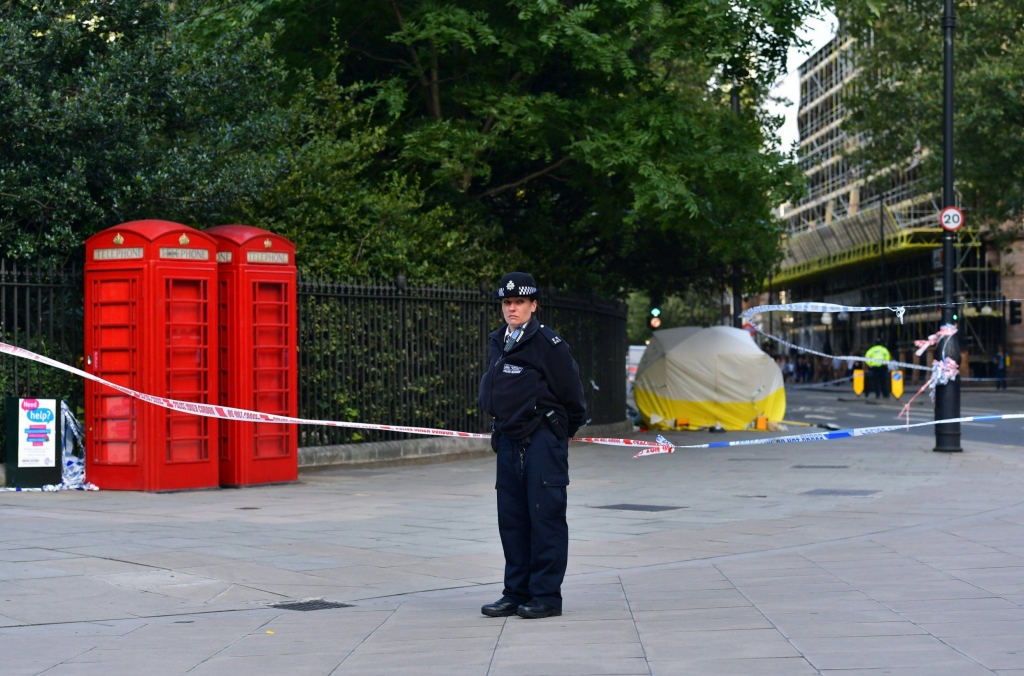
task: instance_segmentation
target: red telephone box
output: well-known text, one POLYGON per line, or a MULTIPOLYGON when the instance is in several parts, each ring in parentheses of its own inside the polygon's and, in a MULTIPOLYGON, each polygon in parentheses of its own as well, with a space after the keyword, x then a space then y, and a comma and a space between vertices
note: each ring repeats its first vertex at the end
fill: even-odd
MULTIPOLYGON (((293 417, 297 416, 297 331, 295 247, 289 240, 270 232, 246 225, 225 225, 205 230, 216 242, 219 273, 219 400, 222 405, 293 417)), ((220 480, 222 486, 238 486, 296 481, 298 476, 297 429, 295 425, 230 421, 222 421, 219 440, 220 480)))
MULTIPOLYGON (((187 226, 158 219, 126 223, 91 236, 86 243, 85 288, 85 369, 111 382, 148 394, 201 403, 216 403, 217 337, 214 322, 217 298, 216 243, 208 235, 187 226)), ((218 420, 169 410, 128 397, 108 387, 86 381, 86 463, 89 479, 103 489, 160 491, 215 487, 219 485, 215 454, 210 451, 217 438, 218 420)))

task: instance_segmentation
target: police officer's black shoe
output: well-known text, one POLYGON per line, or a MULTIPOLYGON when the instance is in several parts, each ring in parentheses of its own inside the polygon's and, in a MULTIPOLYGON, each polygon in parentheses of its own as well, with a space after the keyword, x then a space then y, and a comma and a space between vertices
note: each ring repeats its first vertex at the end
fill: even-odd
POLYGON ((559 616, 563 613, 559 609, 534 599, 529 602, 518 607, 517 616, 527 619, 535 619, 553 616, 559 616))
POLYGON ((483 615, 491 617, 503 617, 515 615, 520 606, 516 602, 508 600, 504 597, 496 602, 482 606, 481 611, 483 615))

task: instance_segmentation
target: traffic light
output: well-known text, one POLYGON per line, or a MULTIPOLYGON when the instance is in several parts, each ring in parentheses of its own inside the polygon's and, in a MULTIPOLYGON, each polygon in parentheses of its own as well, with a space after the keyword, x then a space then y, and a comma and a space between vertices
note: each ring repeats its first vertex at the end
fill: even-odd
POLYGON ((1021 324, 1022 320, 1021 301, 1009 301, 1009 324, 1021 324))
POLYGON ((662 321, 660 318, 661 310, 657 307, 655 307, 650 310, 649 325, 651 329, 658 329, 662 325, 662 321))

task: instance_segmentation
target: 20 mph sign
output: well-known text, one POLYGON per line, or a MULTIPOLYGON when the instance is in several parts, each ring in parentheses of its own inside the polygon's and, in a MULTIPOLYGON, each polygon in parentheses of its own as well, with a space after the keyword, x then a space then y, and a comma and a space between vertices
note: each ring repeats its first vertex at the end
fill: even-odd
POLYGON ((948 231, 954 232, 960 229, 964 222, 964 216, 962 211, 956 207, 950 206, 942 210, 940 214, 940 222, 943 228, 948 231))

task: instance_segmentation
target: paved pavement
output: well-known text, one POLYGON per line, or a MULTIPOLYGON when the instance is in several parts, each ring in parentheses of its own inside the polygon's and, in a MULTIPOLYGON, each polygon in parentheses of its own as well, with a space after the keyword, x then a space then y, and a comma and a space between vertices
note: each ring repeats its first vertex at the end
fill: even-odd
MULTIPOLYGON (((1019 446, 970 441, 964 454, 935 454, 929 437, 900 434, 826 443, 690 451, 633 461, 630 451, 607 447, 574 447, 571 452, 570 561, 563 617, 538 620, 484 618, 478 607, 499 597, 502 562, 497 536, 491 459, 386 469, 309 473, 292 486, 154 495, 129 493, 0 494, 0 675, 236 674, 502 674, 921 675, 1024 674, 1024 454, 1019 446), (309 597, 349 603, 351 607, 305 612, 276 609, 267 604, 309 597)), ((792 408, 829 405, 794 393, 792 408)), ((724 436, 687 434, 676 439, 690 441, 724 436)))

